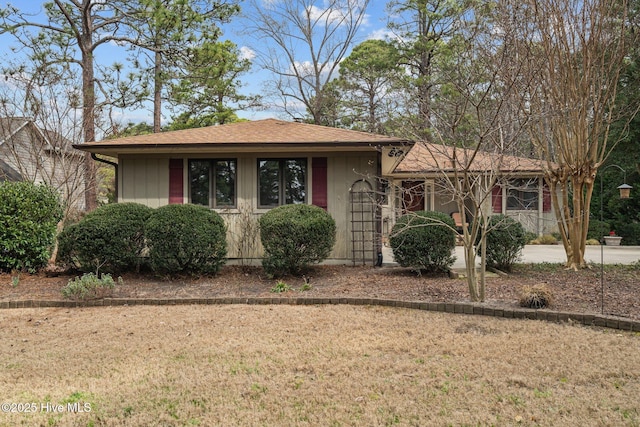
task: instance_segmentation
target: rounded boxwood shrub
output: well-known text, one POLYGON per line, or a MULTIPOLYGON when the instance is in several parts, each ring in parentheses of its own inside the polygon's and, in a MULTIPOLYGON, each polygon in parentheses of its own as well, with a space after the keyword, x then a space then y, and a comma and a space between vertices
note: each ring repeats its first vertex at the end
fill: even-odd
POLYGON ((455 261, 455 257, 452 253, 455 247, 456 240, 455 223, 450 216, 440 212, 428 211, 417 211, 400 217, 392 229, 390 241, 395 261, 403 267, 410 267, 417 270, 424 270, 433 272, 442 271, 447 271, 455 261))
POLYGON ((23 270, 34 272, 48 263, 55 237, 57 224, 62 219, 63 211, 59 194, 52 187, 26 182, 0 182, 0 271, 23 270))
POLYGON ((191 205, 176 205, 165 205, 156 209, 149 218, 146 224, 147 245, 149 250, 149 262, 153 271, 159 274, 173 275, 182 274, 209 274, 216 273, 225 262, 227 253, 226 232, 226 227, 222 218, 219 214, 203 206, 191 205))
POLYGON ((265 251, 262 263, 265 272, 272 276, 279 276, 287 274, 300 274, 312 264, 321 262, 328 257, 335 243, 336 235, 336 227, 334 219, 323 209, 315 206, 298 204, 299 205, 286 205, 275 208, 264 214, 259 220, 261 241, 265 251))
POLYGON ((522 224, 510 217, 500 214, 489 217, 489 229, 486 238, 487 251, 486 254, 486 265, 503 271, 511 271, 512 267, 520 258, 522 250, 527 242, 527 234, 522 224))
POLYGON ((145 205, 134 203, 118 203, 101 206, 87 215, 77 223, 68 226, 58 235, 59 251, 58 256, 59 262, 72 265, 82 271, 91 272, 101 271, 115 273, 135 270, 139 270, 142 260, 142 254, 145 248, 145 224, 153 210, 145 205))

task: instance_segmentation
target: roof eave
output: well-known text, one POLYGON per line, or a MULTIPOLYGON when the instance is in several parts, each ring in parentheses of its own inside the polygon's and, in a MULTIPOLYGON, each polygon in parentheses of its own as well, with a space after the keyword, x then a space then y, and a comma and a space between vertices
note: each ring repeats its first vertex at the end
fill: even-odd
POLYGON ((402 140, 383 141, 341 142, 339 141, 303 143, 296 142, 286 143, 272 143, 268 142, 260 143, 183 143, 161 144, 126 144, 90 143, 74 144, 73 148, 83 151, 106 155, 144 153, 151 152, 155 153, 200 152, 206 151, 215 152, 233 151, 244 152, 279 152, 284 150, 293 151, 312 151, 316 150, 349 151, 368 151, 388 146, 403 144, 411 144, 411 142, 402 140))

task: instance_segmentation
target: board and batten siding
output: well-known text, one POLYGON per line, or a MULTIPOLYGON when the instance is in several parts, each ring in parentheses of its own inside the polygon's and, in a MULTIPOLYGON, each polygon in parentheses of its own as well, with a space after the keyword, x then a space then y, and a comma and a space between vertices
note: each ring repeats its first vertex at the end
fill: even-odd
MULTIPOLYGON (((334 219, 337 227, 336 244, 330 256, 332 260, 350 261, 352 248, 351 239, 351 214, 349 200, 349 190, 356 181, 364 179, 375 187, 375 180, 377 156, 375 152, 361 153, 309 153, 240 154, 224 153, 220 154, 174 155, 162 157, 119 156, 119 201, 141 203, 154 208, 169 204, 170 200, 170 170, 176 170, 176 159, 183 158, 183 203, 189 203, 188 159, 205 158, 237 158, 236 207, 216 210, 224 218, 228 228, 227 235, 229 258, 260 258, 262 251, 256 226, 253 235, 246 221, 255 221, 269 209, 258 209, 258 187, 257 158, 307 158, 307 203, 314 201, 314 170, 320 174, 326 173, 326 198, 315 196, 315 201, 326 205, 326 209, 334 219), (326 157, 326 167, 323 161, 326 157)), ((315 191, 322 191, 322 186, 318 182, 316 176, 315 191)))
POLYGON ((119 193, 118 202, 134 202, 143 204, 150 207, 155 208, 165 205, 169 203, 169 158, 165 158, 126 156, 119 157, 119 165, 118 169, 119 177, 119 193))

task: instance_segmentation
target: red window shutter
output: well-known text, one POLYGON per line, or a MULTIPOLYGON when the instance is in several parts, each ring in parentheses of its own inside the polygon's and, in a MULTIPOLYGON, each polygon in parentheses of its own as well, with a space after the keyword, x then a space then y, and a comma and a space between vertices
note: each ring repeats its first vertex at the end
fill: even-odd
POLYGON ((546 182, 545 182, 543 186, 543 212, 546 213, 551 212, 551 193, 549 188, 546 182))
POLYGON ((183 174, 183 159, 169 159, 169 204, 183 204, 183 194, 184 196, 183 187, 184 181, 183 174))
POLYGON ((327 157, 314 157, 312 160, 312 204, 327 210, 328 206, 327 185, 327 157))
POLYGON ((492 207, 493 213, 499 214, 502 213, 502 187, 500 186, 494 186, 492 190, 492 207))

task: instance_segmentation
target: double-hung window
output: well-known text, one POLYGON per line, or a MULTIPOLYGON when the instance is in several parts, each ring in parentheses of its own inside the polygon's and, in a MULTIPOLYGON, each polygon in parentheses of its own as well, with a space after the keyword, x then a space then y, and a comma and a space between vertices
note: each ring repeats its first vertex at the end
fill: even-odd
POLYGON ((514 179, 509 182, 509 186, 507 192, 507 210, 537 210, 539 205, 538 198, 539 191, 537 179, 532 178, 530 179, 514 179))
POLYGON ((258 159, 258 170, 259 206, 265 208, 274 207, 289 204, 301 204, 306 203, 307 193, 306 187, 307 167, 307 160, 304 158, 294 158, 290 159, 258 159))
POLYGON ((236 206, 236 181, 237 161, 234 159, 191 159, 189 163, 190 199, 191 203, 206 206, 212 208, 232 208, 236 206))

